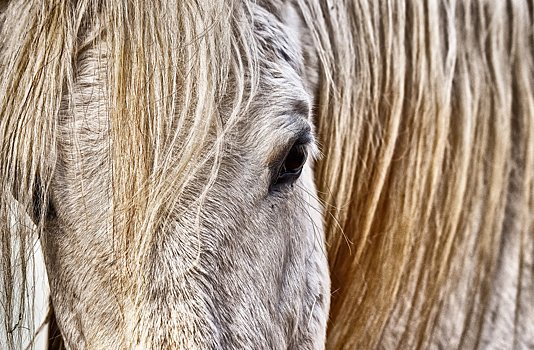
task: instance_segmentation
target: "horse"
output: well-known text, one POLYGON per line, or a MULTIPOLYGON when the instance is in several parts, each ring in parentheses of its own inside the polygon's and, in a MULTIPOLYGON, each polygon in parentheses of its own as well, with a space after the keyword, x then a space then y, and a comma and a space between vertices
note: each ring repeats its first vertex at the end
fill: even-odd
POLYGON ((534 9, 528 0, 343 1, 321 0, 129 0, 11 0, 0 2, 0 191, 2 348, 17 349, 34 329, 22 325, 33 318, 32 268, 36 241, 42 246, 50 290, 50 325, 58 328, 62 347, 71 349, 534 349, 534 41, 534 9))

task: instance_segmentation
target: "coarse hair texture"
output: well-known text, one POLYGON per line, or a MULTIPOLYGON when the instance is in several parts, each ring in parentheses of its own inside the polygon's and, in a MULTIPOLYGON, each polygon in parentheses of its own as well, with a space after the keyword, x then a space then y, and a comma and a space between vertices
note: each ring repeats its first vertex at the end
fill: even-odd
MULTIPOLYGON (((521 344, 521 324, 530 322, 532 305, 533 208, 534 182, 533 9, 529 1, 453 0, 429 1, 311 1, 297 0, 320 62, 321 81, 316 91, 316 123, 324 156, 316 168, 316 183, 327 208, 325 219, 333 291, 327 345, 328 349, 425 348, 439 341, 444 321, 460 324, 447 348, 478 348, 482 341, 486 318, 495 286, 501 243, 508 234, 518 236, 521 243, 517 258, 519 287, 515 295, 514 344, 521 344), (451 322, 456 295, 460 295, 461 313, 451 322)), ((244 5, 236 1, 75 1, 45 0, 0 4, 0 137, 1 306, 10 349, 20 342, 19 319, 31 316, 31 294, 24 286, 33 244, 43 229, 48 200, 47 191, 55 162, 54 154, 60 106, 69 106, 76 58, 94 40, 103 38, 108 64, 108 106, 111 131, 114 206, 112 227, 124 300, 124 317, 135 317, 144 276, 139 272, 152 234, 164 218, 169 200, 177 202, 186 186, 200 164, 210 158, 213 163, 206 190, 217 174, 217 158, 226 128, 246 112, 247 101, 253 97, 257 57, 244 5), (223 121, 219 105, 230 97, 231 111, 223 121), (186 141, 173 153, 178 139, 186 141), (34 218, 35 225, 28 223, 28 214, 34 218), (172 121, 160 116, 177 115, 172 121)))
MULTIPOLYGON (((0 219, 2 272, 1 276, 2 326, 6 331, 8 349, 17 348, 23 339, 22 320, 32 318, 31 291, 25 290, 28 267, 31 263, 32 246, 43 231, 49 203, 48 190, 55 165, 55 151, 60 111, 74 108, 69 94, 73 94, 77 57, 98 41, 102 60, 107 60, 107 108, 109 112, 113 210, 110 228, 114 238, 114 253, 120 285, 122 309, 125 327, 135 327, 137 317, 142 314, 138 309, 138 298, 143 292, 142 266, 153 234, 164 219, 170 205, 178 201, 201 165, 208 161, 213 164, 203 192, 195 204, 200 210, 204 196, 217 174, 220 149, 225 132, 247 108, 248 96, 253 96, 255 69, 255 49, 245 7, 231 1, 127 1, 85 0, 79 1, 43 0, 39 1, 14 1, 2 5, 0 45, 1 92, 0 113, 1 153, 0 174, 1 192, 0 219), (223 99, 231 111, 222 117, 219 105, 223 99), (245 88, 245 70, 249 77, 245 88), (230 96, 227 91, 238 91, 230 96)), ((124 333, 139 335, 143 330, 129 329, 124 333)), ((136 339, 124 339, 124 345, 128 347, 136 339)))
MULTIPOLYGON (((324 157, 316 170, 318 189, 326 201, 336 207, 326 217, 326 230, 332 278, 332 295, 327 349, 417 349, 435 346, 451 349, 474 349, 482 346, 491 298, 500 282, 496 276, 501 244, 512 237, 520 239, 519 253, 511 257, 511 265, 519 265, 517 278, 512 281, 512 327, 505 332, 513 347, 526 347, 532 339, 534 293, 532 280, 534 167, 533 24, 532 2, 526 1, 369 1, 365 0, 301 2, 307 22, 315 36, 324 70, 324 80, 318 91, 318 131, 324 157), (448 335, 442 330, 454 327, 448 335)), ((490 343, 500 339, 485 334, 490 343)), ((494 310, 494 317, 507 310, 494 310)))

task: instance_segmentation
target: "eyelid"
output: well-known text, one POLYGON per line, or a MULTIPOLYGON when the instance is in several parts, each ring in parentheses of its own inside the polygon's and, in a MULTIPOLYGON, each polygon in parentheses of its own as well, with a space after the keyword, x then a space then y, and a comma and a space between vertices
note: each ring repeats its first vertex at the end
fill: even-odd
MULTIPOLYGON (((272 126, 276 126, 276 130, 270 130, 273 134, 270 144, 270 149, 266 158, 264 158, 264 165, 270 167, 286 155, 295 143, 299 144, 310 145, 314 144, 315 139, 309 121, 301 115, 289 114, 283 114, 278 117, 276 123, 272 126)), ((312 154, 316 156, 315 148, 312 146, 312 154)))
POLYGON ((315 144, 315 139, 312 133, 311 134, 311 129, 304 129, 293 137, 290 140, 285 147, 275 159, 283 161, 286 157, 290 150, 295 146, 302 148, 308 152, 309 152, 314 148, 315 144))
MULTIPOLYGON (((294 145, 305 147, 307 154, 308 160, 315 160, 319 158, 321 153, 318 148, 316 140, 310 129, 306 131, 302 136, 301 134, 293 144, 294 145)), ((291 149, 292 145, 291 147, 288 149, 291 149)))
POLYGON ((296 135, 295 134, 294 140, 291 144, 291 146, 296 145, 307 145, 314 142, 316 140, 315 139, 311 132, 311 128, 306 128, 296 135))

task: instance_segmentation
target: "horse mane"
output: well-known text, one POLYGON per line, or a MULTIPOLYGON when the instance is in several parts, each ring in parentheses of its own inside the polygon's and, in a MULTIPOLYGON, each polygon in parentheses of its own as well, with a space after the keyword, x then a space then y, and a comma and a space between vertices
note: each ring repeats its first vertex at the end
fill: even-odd
MULTIPOLYGON (((187 185, 196 175, 201 165, 208 161, 212 164, 210 173, 205 176, 204 192, 200 193, 196 204, 199 213, 205 195, 216 177, 225 130, 233 126, 246 109, 253 92, 257 73, 255 48, 245 8, 232 1, 205 1, 186 3, 175 1, 141 1, 121 2, 100 0, 11 2, 1 7, 0 62, 0 132, 2 136, 0 148, 0 217, 2 276, 0 291, 2 315, 2 333, 8 349, 18 348, 28 334, 33 334, 33 297, 31 289, 26 287, 33 261, 32 248, 44 229, 45 216, 55 209, 49 205, 48 188, 56 163, 55 150, 59 133, 64 132, 76 143, 76 136, 61 128, 57 121, 75 107, 70 96, 76 92, 75 85, 98 76, 78 76, 77 58, 89 50, 100 50, 99 59, 107 61, 107 69, 103 74, 107 83, 101 86, 108 98, 111 153, 113 211, 108 228, 114 236, 119 291, 125 294, 123 310, 126 329, 140 323, 137 297, 142 291, 143 279, 141 269, 154 232, 165 223, 166 209, 182 197, 187 185), (222 111, 219 106, 223 100, 228 111, 222 111)), ((77 179, 82 193, 84 185, 81 177, 77 179)))
MULTIPOLYGON (((498 264, 501 241, 511 234, 520 237, 518 286, 533 282, 526 269, 533 254, 534 128, 532 6, 525 1, 441 1, 437 2, 371 1, 297 1, 320 62, 321 75, 316 98, 316 121, 323 157, 316 167, 316 182, 325 207, 325 224, 332 278, 332 301, 327 343, 329 349, 392 348, 426 348, 453 321, 457 348, 478 348, 483 333, 498 264), (457 303, 464 305, 461 314, 451 321, 457 303)), ((125 296, 125 327, 135 327, 137 307, 136 293, 142 292, 141 266, 154 232, 163 223, 170 198, 177 202, 205 158, 214 163, 205 183, 206 192, 217 174, 220 149, 226 128, 237 122, 253 97, 259 56, 248 21, 250 15, 239 1, 169 1, 55 0, 0 3, 0 229, 2 270, 0 288, 3 328, 8 350, 21 343, 26 331, 19 326, 22 319, 32 319, 32 290, 25 287, 32 264, 32 247, 41 232, 49 207, 48 188, 54 168, 59 112, 73 107, 69 97, 76 83, 76 58, 98 42, 109 67, 105 73, 111 129, 114 208, 110 228, 116 238, 117 267, 123 274, 120 284, 125 296), (173 153, 177 140, 185 140, 178 154, 173 153), (231 108, 221 112, 222 101, 231 108), (168 115, 178 116, 169 123, 168 115)), ((529 315, 517 311, 514 321, 516 336, 529 315)), ((515 301, 517 310, 530 304, 518 290, 515 301)))
POLYGON ((519 287, 512 297, 515 310, 513 338, 517 341, 523 325, 530 323, 532 301, 525 291, 532 290, 531 257, 533 253, 534 141, 533 51, 532 6, 526 1, 386 1, 312 2, 299 1, 322 62, 323 81, 318 94, 317 121, 324 157, 315 171, 319 192, 328 207, 325 226, 332 281, 331 313, 327 341, 328 349, 369 349, 377 347, 411 349, 427 348, 431 342, 447 336, 447 348, 479 348, 492 293, 499 282, 495 277, 502 241, 516 237, 520 242, 519 252, 512 263, 519 266, 519 273, 512 282, 519 287))

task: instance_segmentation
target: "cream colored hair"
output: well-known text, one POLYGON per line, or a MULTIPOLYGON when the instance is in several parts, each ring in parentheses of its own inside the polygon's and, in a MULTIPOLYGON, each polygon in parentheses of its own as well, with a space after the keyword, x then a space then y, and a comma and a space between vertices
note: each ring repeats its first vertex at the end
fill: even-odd
MULTIPOLYGON (((248 44, 252 32, 242 19, 245 12, 231 1, 197 1, 186 3, 167 1, 44 1, 14 2, 2 5, 0 61, 0 113, 1 153, 0 178, 1 188, 0 225, 2 248, 2 320, 7 331, 8 349, 21 342, 20 318, 32 317, 32 292, 25 289, 26 271, 32 262, 31 247, 42 231, 48 203, 48 188, 56 160, 55 151, 60 111, 74 108, 67 92, 74 92, 74 61, 96 42, 104 42, 99 49, 106 54, 108 90, 109 119, 111 126, 113 196, 114 200, 111 228, 116 240, 115 252, 125 298, 125 316, 136 314, 137 300, 145 278, 138 267, 142 265, 153 233, 164 218, 167 207, 181 199, 182 192, 204 162, 215 157, 204 195, 217 174, 218 154, 225 130, 235 123, 237 115, 247 108, 244 83, 244 72, 255 75, 253 48, 248 44), (230 104, 235 108, 223 118, 217 105, 231 88, 242 92, 231 97, 230 104), (177 116, 169 122, 163 115, 177 116), (28 214, 33 217, 36 225, 29 223, 28 214), (172 96, 180 94, 179 105, 172 96)), ((200 209, 203 199, 202 194, 197 203, 200 209)), ((75 143, 77 135, 70 135, 75 143)))
MULTIPOLYGON (((324 156, 316 168, 316 182, 324 203, 332 281, 332 302, 327 344, 328 349, 401 348, 427 348, 445 341, 449 348, 465 349, 482 347, 489 317, 501 295, 503 241, 517 241, 517 254, 505 255, 516 267, 512 280, 512 345, 519 347, 532 337, 533 291, 532 287, 534 164, 533 31, 532 4, 526 1, 298 1, 313 42, 311 51, 320 58, 320 82, 316 95, 317 127, 324 156)), ((112 226, 117 238, 117 253, 123 262, 124 290, 133 313, 142 278, 134 266, 144 258, 151 236, 165 212, 170 189, 184 189, 207 154, 217 154, 225 130, 247 106, 246 81, 254 81, 257 56, 249 28, 235 18, 236 8, 232 2, 198 1, 181 3, 152 1, 77 1, 74 8, 70 2, 57 0, 14 3, 2 8, 0 54, 1 207, 0 212, 3 326, 16 343, 16 332, 12 332, 20 315, 26 315, 32 307, 20 308, 32 295, 22 288, 30 247, 42 229, 57 132, 56 119, 73 79, 72 63, 95 38, 104 38, 110 66, 108 73, 110 116, 112 122, 114 219, 112 226), (218 104, 230 84, 239 92, 232 103, 234 111, 224 123, 218 115, 218 104), (177 92, 181 95, 179 106, 155 97, 177 92), (186 140, 179 154, 169 154, 175 139, 186 140), (36 226, 24 224, 27 212, 37 215, 36 226), (174 113, 178 118, 170 124, 156 116, 174 113), (180 6, 179 17, 167 17, 176 11, 166 11, 171 5, 180 6), (189 126, 190 116, 206 116, 189 126), (150 233, 135 238, 136 232, 150 233)), ((218 161, 214 162, 210 179, 215 179, 218 161)))
POLYGON ((352 349, 383 348, 417 349, 440 345, 449 349, 526 347, 533 339, 534 290, 533 286, 534 104, 533 18, 532 3, 525 1, 467 1, 396 1, 300 2, 315 38, 325 70, 323 84, 319 89, 318 126, 325 156, 315 174, 320 194, 329 205, 326 225, 332 280, 332 300, 327 349, 352 349), (493 329, 491 315, 494 319, 509 318, 493 329))

